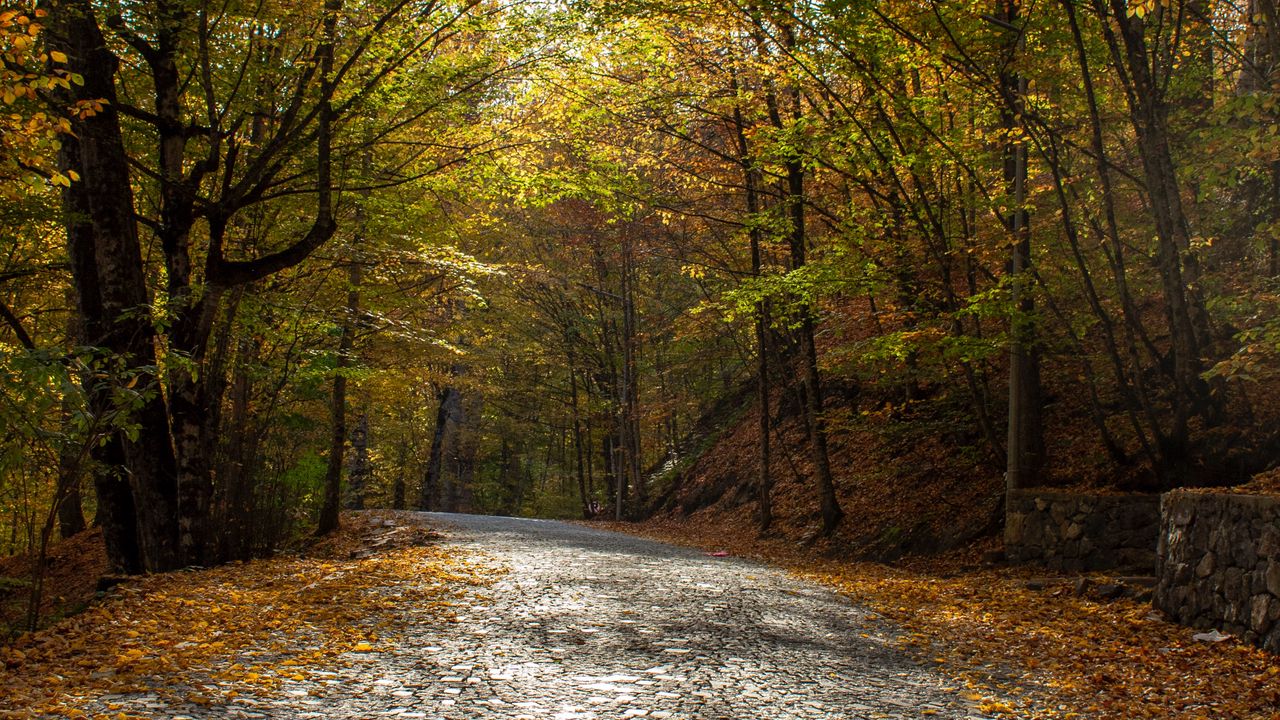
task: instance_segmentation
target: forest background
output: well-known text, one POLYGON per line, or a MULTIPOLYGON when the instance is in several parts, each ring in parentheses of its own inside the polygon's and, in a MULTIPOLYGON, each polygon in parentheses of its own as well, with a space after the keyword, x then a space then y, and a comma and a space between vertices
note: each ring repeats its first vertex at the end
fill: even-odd
POLYGON ((1280 18, 1273 0, 997 0, 993 2, 526 2, 343 0, 51 0, 0 12, 0 191, 5 198, 0 234, 0 555, 29 554, 38 578, 50 543, 97 524, 116 572, 161 571, 268 554, 301 534, 335 528, 340 507, 384 506, 568 517, 691 514, 715 503, 751 510, 761 531, 791 537, 841 536, 857 551, 948 547, 998 529, 1006 489, 1042 484, 1132 490, 1243 483, 1275 464, 1280 254, 1280 18))

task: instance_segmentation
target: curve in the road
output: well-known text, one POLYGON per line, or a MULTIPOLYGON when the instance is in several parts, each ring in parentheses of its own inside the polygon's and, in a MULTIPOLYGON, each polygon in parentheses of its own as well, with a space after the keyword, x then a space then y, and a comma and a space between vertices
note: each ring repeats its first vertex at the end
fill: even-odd
POLYGON ((841 596, 753 562, 721 557, 625 535, 562 522, 463 515, 427 514, 431 522, 445 526, 453 543, 497 558, 511 568, 461 622, 445 628, 423 626, 417 635, 419 652, 405 646, 399 667, 378 670, 393 681, 384 687, 409 688, 413 694, 395 709, 369 702, 377 697, 351 687, 349 714, 393 711, 403 718, 555 718, 559 720, 645 717, 696 720, 917 718, 921 717, 972 718, 981 716, 953 690, 954 681, 914 661, 895 646, 893 631, 841 596))
POLYGON ((937 669, 916 662, 896 646, 894 630, 839 595, 759 564, 563 522, 427 513, 424 520, 443 529, 458 552, 487 558, 504 569, 490 586, 468 594, 450 622, 442 622, 438 614, 400 604, 388 611, 401 630, 389 652, 349 653, 331 668, 309 668, 309 679, 271 695, 243 691, 218 708, 185 703, 178 707, 156 694, 104 697, 96 703, 153 718, 319 718, 330 720, 361 718, 619 720, 629 718, 677 718, 683 720, 869 720, 875 718, 980 718, 980 714, 937 669))

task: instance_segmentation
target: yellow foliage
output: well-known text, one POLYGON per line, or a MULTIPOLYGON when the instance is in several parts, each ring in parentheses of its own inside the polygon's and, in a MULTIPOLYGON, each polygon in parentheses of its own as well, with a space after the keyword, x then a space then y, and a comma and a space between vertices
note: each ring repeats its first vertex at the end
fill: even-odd
MULTIPOLYGON (((15 9, 0 13, 0 92, 0 101, 12 111, 0 114, 0 197, 14 199, 34 188, 44 188, 47 184, 65 187, 77 179, 73 173, 64 174, 57 171, 55 164, 59 136, 70 132, 68 118, 52 116, 40 110, 38 92, 69 88, 80 79, 65 69, 56 67, 67 62, 67 56, 61 52, 39 53, 37 39, 44 28, 37 20, 46 14, 42 11, 27 13, 15 9), (56 65, 51 69, 45 69, 48 62, 56 65)), ((71 108, 69 113, 83 117, 96 112, 94 103, 84 107, 71 108)))
POLYGON ((793 547, 772 545, 709 523, 705 525, 660 526, 643 534, 695 547, 738 547, 738 554, 754 555, 788 568, 801 577, 845 593, 904 630, 899 641, 904 649, 963 681, 967 687, 962 696, 992 717, 1053 719, 1128 720, 1136 718, 1195 720, 1199 718, 1274 719, 1280 703, 1280 668, 1270 654, 1237 642, 1199 643, 1191 640, 1192 630, 1158 619, 1150 606, 1127 600, 1101 604, 1075 595, 1068 586, 1035 592, 1026 588, 1030 569, 960 570, 961 561, 932 560, 904 569, 869 563, 842 563, 799 554, 793 547))
POLYGON ((0 718, 40 716, 73 717, 92 698, 145 685, 160 693, 173 692, 163 680, 207 676, 210 680, 184 690, 205 703, 234 696, 240 687, 251 686, 256 694, 268 693, 285 683, 307 680, 307 667, 341 665, 343 653, 375 651, 374 643, 394 642, 397 627, 384 599, 385 587, 395 585, 399 610, 448 617, 447 600, 466 594, 468 587, 483 583, 488 570, 455 552, 429 546, 399 548, 359 560, 331 560, 279 557, 201 571, 149 576, 119 587, 110 599, 47 630, 25 636, 0 652, 0 718), (51 676, 62 678, 56 683, 40 680, 51 676))

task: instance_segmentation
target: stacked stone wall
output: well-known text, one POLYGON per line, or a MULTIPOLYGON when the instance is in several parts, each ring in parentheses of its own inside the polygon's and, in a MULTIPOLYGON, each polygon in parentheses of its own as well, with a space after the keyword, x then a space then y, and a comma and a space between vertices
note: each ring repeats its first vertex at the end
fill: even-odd
POLYGON ((1107 495, 1073 493, 1033 488, 1013 491, 1007 497, 1005 551, 1009 560, 1016 562, 1038 562, 1055 571, 1073 572, 1123 569, 1142 574, 1152 574, 1156 564, 1156 550, 1161 526, 1159 497, 1154 495, 1119 494, 1107 495))
POLYGON ((1175 621, 1201 629, 1218 629, 1238 636, 1271 652, 1280 652, 1280 498, 1238 494, 1175 491, 1165 494, 1154 604, 1175 621))

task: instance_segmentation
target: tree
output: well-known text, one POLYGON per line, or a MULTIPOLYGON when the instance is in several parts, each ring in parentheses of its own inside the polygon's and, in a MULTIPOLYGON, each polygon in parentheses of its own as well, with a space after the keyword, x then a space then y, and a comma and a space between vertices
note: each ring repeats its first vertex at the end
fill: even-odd
MULTIPOLYGON (((68 216, 92 218, 92 226, 76 227, 77 288, 92 334, 127 323, 128 330, 108 335, 102 345, 140 365, 154 365, 151 301, 133 209, 130 170, 136 160, 154 189, 155 216, 140 215, 163 253, 165 281, 155 315, 164 325, 166 392, 147 409, 141 422, 149 443, 125 443, 123 463, 131 470, 133 510, 121 499, 118 517, 136 516, 143 548, 136 558, 123 543, 112 542, 117 563, 129 569, 163 569, 218 560, 209 525, 215 487, 211 472, 221 404, 222 369, 210 366, 211 333, 228 292, 298 265, 329 240, 337 229, 332 152, 338 126, 364 109, 390 76, 420 66, 458 34, 475 5, 428 5, 411 20, 404 1, 372 6, 350 15, 334 0, 317 6, 311 24, 263 15, 265 8, 215 10, 203 4, 163 1, 146 13, 109 15, 104 22, 148 72, 139 82, 146 97, 120 97, 116 91, 116 59, 100 29, 98 7, 76 0, 50 4, 61 21, 52 44, 70 57, 70 67, 87 81, 73 92, 76 100, 106 99, 109 110, 76 123, 79 148, 67 143, 62 165, 84 179, 67 192, 68 216), (289 204, 293 195, 314 196, 316 212, 292 240, 260 248, 236 246, 238 222, 256 206, 289 204), (125 147, 135 131, 155 148, 155 165, 125 147), (218 52, 240 56, 229 63, 213 56, 218 52), (103 296, 102 311, 93 309, 95 292, 103 296), (134 123, 125 132, 120 115, 134 123)), ((472 63, 442 81, 470 80, 457 94, 473 93, 487 73, 472 63)), ((368 137, 387 138, 410 121, 392 117, 368 137)), ((430 97, 419 118, 442 98, 430 97)))

